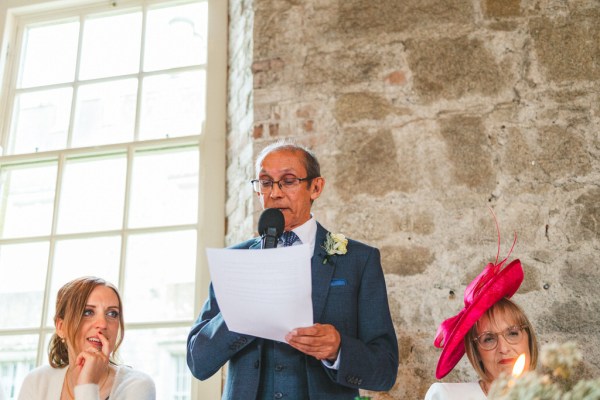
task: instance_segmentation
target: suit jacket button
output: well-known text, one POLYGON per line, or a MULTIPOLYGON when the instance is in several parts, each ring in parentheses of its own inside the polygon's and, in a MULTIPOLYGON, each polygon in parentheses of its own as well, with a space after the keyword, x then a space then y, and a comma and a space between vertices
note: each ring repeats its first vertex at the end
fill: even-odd
POLYGON ((280 392, 276 392, 274 395, 274 398, 277 399, 281 399, 283 396, 284 395, 280 392))
POLYGON ((275 370, 277 371, 281 371, 285 368, 281 365, 279 364, 275 366, 275 370))

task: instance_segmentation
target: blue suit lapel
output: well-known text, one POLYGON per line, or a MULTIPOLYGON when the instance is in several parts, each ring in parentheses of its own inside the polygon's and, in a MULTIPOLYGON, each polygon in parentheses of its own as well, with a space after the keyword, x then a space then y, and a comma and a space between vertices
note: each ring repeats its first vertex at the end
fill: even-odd
POLYGON ((327 230, 317 223, 317 231, 314 252, 311 261, 312 291, 313 313, 313 321, 318 321, 323 312, 326 302, 331 281, 335 268, 334 257, 327 264, 323 264, 323 260, 325 259, 326 253, 322 246, 325 241, 327 230))

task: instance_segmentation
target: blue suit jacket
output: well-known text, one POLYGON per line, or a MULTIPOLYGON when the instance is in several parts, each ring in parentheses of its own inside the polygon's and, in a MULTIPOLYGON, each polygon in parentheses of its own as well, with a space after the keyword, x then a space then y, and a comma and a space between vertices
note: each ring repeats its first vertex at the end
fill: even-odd
MULTIPOLYGON (((396 380, 398 365, 398 344, 389 310, 386 288, 378 250, 357 241, 349 240, 346 254, 330 256, 327 263, 323 264, 326 254, 322 246, 328 232, 318 223, 314 254, 311 260, 313 315, 315 323, 334 325, 341 335, 340 365, 337 371, 324 366, 321 361, 309 356, 304 357, 310 399, 342 399, 353 400, 359 389, 382 391, 389 390, 396 380)), ((267 340, 230 331, 221 315, 212 285, 210 285, 209 295, 188 337, 187 360, 189 368, 195 377, 202 380, 211 377, 229 360, 226 382, 222 398, 234 400, 256 399, 259 384, 262 347, 267 340)), ((255 238, 232 247, 240 249, 260 248, 260 238, 255 238)))

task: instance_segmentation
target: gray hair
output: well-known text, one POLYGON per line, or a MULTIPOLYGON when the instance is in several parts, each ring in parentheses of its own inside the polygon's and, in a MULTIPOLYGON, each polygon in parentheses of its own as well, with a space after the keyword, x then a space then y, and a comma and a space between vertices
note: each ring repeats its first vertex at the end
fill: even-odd
POLYGON ((265 147, 258 155, 255 164, 255 168, 257 173, 260 171, 262 163, 266 156, 272 153, 283 151, 299 152, 303 154, 303 163, 307 172, 307 177, 312 178, 320 177, 320 165, 314 153, 307 147, 299 144, 289 139, 281 139, 265 147))

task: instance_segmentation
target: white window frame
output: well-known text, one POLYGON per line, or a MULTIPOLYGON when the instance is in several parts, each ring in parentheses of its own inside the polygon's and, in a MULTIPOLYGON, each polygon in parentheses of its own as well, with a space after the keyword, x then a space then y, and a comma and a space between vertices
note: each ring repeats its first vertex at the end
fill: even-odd
MULTIPOLYGON (((203 302, 208 294, 209 273, 204 249, 208 247, 223 247, 225 232, 226 123, 227 81, 227 35, 228 31, 227 0, 207 0, 209 13, 206 77, 206 94, 205 126, 201 135, 176 139, 182 144, 198 142, 200 151, 197 235, 197 246, 195 292, 195 315, 198 315, 203 302)), ((30 15, 45 12, 60 15, 60 10, 65 8, 104 5, 114 2, 127 7, 131 0, 1 0, 0 5, 0 121, 4 121, 0 127, 0 144, 7 143, 10 132, 10 124, 7 120, 11 113, 8 108, 11 83, 16 81, 16 72, 14 57, 17 57, 16 42, 18 38, 17 21, 30 15)), ((221 373, 217 372, 212 378, 202 382, 192 379, 192 398, 221 398, 221 373)), ((3 156, 0 151, 0 164, 10 164, 28 161, 36 157, 32 154, 3 156)), ((126 145, 114 145, 102 146, 101 152, 108 151, 116 147, 120 148, 127 147, 130 157, 134 149, 144 148, 143 142, 133 142, 126 145)), ((38 352, 38 365, 45 356, 45 349, 41 343, 38 352)), ((4 331, 0 330, 0 334, 20 334, 16 330, 4 331)), ((80 149, 69 149, 68 155, 77 154, 80 149)), ((141 0, 146 4, 152 4, 154 0, 141 0)), ((54 152, 47 152, 46 156, 52 156, 54 152)), ((49 301, 46 293, 45 302, 49 301)), ((44 333, 41 327, 39 333, 44 333)))

